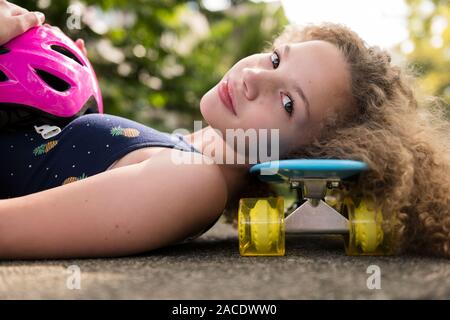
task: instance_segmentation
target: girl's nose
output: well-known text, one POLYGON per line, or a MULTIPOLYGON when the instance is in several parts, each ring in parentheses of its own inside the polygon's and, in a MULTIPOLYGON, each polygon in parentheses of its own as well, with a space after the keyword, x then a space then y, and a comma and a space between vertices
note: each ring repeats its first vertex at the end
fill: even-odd
POLYGON ((255 68, 244 68, 242 74, 243 86, 245 95, 248 100, 255 100, 260 93, 264 84, 264 79, 265 77, 264 70, 259 69, 255 68))

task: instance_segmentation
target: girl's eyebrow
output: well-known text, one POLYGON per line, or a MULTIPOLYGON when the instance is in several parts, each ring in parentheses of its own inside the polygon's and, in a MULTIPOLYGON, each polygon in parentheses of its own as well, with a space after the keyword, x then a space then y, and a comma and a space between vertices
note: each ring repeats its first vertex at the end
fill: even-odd
MULTIPOLYGON (((307 115, 308 118, 310 118, 310 105, 309 101, 304 93, 304 92, 301 87, 302 86, 296 85, 295 84, 294 89, 297 94, 303 101, 306 107, 307 115)), ((287 61, 288 55, 289 57, 290 49, 291 49, 289 45, 285 45, 283 50, 282 53, 282 60, 287 61)))

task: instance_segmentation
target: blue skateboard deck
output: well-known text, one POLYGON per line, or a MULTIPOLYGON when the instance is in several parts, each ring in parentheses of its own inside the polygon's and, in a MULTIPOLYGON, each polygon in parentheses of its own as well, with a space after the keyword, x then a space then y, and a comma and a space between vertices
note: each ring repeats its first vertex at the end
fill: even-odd
POLYGON ((305 179, 309 178, 324 179, 344 179, 355 175, 363 171, 368 170, 368 166, 365 162, 350 160, 328 159, 292 159, 288 160, 283 160, 266 162, 255 165, 250 168, 250 173, 259 174, 259 180, 266 182, 287 182, 293 179, 305 179))

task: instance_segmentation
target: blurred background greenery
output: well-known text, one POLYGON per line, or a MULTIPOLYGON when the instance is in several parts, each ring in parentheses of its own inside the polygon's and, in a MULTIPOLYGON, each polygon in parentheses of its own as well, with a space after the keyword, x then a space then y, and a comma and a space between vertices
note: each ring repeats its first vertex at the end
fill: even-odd
POLYGON ((450 26, 449 22, 450 16, 450 0, 405 0, 409 7, 409 11, 407 23, 409 34, 409 39, 405 44, 399 46, 401 52, 405 54, 406 61, 415 68, 420 78, 420 83, 424 94, 431 94, 437 96, 442 97, 447 106, 447 115, 450 120, 450 26))
MULTIPOLYGON (((105 112, 127 117, 149 125, 157 129, 167 131, 182 127, 192 131, 193 120, 201 119, 199 104, 202 95, 218 82, 229 68, 242 57, 262 51, 288 22, 280 2, 229 0, 226 8, 211 10, 218 1, 138 0, 134 1, 118 0, 12 0, 12 2, 31 10, 39 10, 46 14, 47 22, 60 28, 73 39, 81 38, 85 40, 89 57, 97 73, 104 98, 105 112)), ((409 39, 393 48, 401 58, 418 70, 421 83, 426 93, 441 96, 448 105, 450 101, 450 26, 448 22, 450 15, 449 0, 404 0, 409 9, 407 16, 409 39)), ((378 32, 374 25, 373 32, 378 32)))

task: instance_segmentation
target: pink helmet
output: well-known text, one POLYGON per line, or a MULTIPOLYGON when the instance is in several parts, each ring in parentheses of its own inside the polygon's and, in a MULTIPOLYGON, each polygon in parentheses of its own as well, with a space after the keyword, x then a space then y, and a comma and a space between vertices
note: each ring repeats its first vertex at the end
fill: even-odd
POLYGON ((102 97, 94 71, 88 60, 74 42, 59 30, 47 25, 35 27, 0 47, 0 129, 13 129, 29 126, 33 124, 50 124, 63 125, 85 113, 103 113, 102 97))

